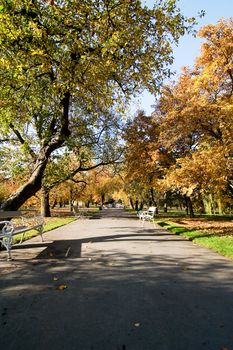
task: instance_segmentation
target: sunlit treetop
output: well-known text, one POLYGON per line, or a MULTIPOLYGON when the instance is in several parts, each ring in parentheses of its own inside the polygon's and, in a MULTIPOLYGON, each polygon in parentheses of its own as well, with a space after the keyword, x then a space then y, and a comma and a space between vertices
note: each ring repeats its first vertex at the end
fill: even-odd
MULTIPOLYGON (((28 109, 32 103, 34 108, 41 109, 41 100, 44 104, 53 101, 55 107, 66 93, 78 98, 78 102, 86 107, 98 104, 108 106, 112 105, 117 99, 125 99, 146 87, 152 92, 157 91, 163 79, 170 74, 170 65, 172 61, 172 43, 177 42, 179 38, 185 31, 190 29, 195 19, 186 19, 181 13, 174 0, 163 2, 155 2, 154 9, 144 8, 139 0, 132 1, 106 0, 102 1, 86 0, 53 1, 31 0, 0 0, 0 41, 2 50, 0 76, 4 89, 2 93, 2 105, 12 113, 12 106, 22 106, 25 101, 28 109)), ((24 119, 26 114, 23 109, 24 119)))

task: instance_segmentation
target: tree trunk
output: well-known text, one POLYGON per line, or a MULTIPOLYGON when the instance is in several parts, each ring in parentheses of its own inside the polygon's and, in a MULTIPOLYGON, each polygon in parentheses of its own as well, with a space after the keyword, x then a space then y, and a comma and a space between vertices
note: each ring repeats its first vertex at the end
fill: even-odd
POLYGON ((183 211, 183 204, 181 200, 182 199, 178 199, 179 205, 180 210, 183 211))
POLYGON ((186 197, 187 201, 187 205, 189 212, 189 214, 190 218, 194 218, 194 213, 192 203, 190 197, 186 197))
POLYGON ((189 210, 187 197, 188 196, 184 195, 185 202, 185 206, 186 214, 188 215, 189 214, 189 210))
POLYGON ((144 203, 143 201, 140 202, 139 211, 141 211, 143 209, 144 203))
POLYGON ((26 201, 34 195, 41 189, 42 177, 46 166, 48 161, 48 157, 44 156, 43 159, 38 158, 33 171, 28 181, 21 187, 11 196, 1 205, 1 209, 5 211, 15 211, 19 209, 26 201))
POLYGON ((205 212, 205 207, 204 202, 201 195, 199 195, 199 199, 200 203, 199 206, 200 204, 200 211, 199 209, 200 214, 204 214, 205 212))
POLYGON ((156 202, 154 196, 154 190, 152 187, 150 190, 152 204, 150 205, 156 206, 156 202))
POLYGON ((37 157, 35 157, 35 165, 31 175, 28 181, 21 187, 1 205, 1 209, 5 211, 15 211, 19 209, 28 199, 35 195, 37 191, 41 189, 42 181, 43 174, 47 164, 50 156, 52 152, 58 149, 63 145, 65 140, 70 136, 69 123, 68 117, 69 113, 70 98, 71 96, 69 92, 66 92, 61 102, 63 109, 63 113, 61 117, 60 123, 61 127, 59 133, 57 133, 56 128, 51 123, 51 136, 50 140, 45 143, 41 148, 37 157))
POLYGON ((47 187, 42 186, 41 189, 41 215, 44 217, 51 217, 51 214, 49 200, 49 189, 45 188, 47 187))
POLYGON ((134 205, 133 200, 130 196, 129 201, 132 209, 134 209, 134 205))
POLYGON ((155 214, 158 214, 158 207, 157 203, 155 199, 154 193, 154 189, 152 188, 151 187, 150 191, 152 203, 152 204, 150 205, 155 206, 155 214))
POLYGON ((54 209, 57 204, 57 200, 56 195, 53 202, 52 206, 51 204, 51 209, 54 209))
POLYGON ((72 212, 73 211, 74 201, 73 194, 73 190, 70 186, 69 193, 69 211, 72 212))

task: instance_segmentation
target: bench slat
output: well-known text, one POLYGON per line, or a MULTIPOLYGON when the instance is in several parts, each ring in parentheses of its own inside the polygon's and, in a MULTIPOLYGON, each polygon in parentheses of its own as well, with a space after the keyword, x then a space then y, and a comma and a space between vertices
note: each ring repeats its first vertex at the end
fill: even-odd
POLYGON ((21 217, 23 215, 21 211, 0 211, 0 218, 6 218, 21 217))
POLYGON ((21 234, 21 233, 29 231, 34 229, 35 230, 39 229, 41 226, 41 224, 39 224, 34 226, 22 228, 17 229, 17 228, 13 231, 13 235, 21 234))
POLYGON ((29 221, 24 226, 24 222, 20 225, 15 226, 11 220, 11 219, 16 218, 20 218, 20 217, 25 220, 26 219, 20 211, 0 211, 0 219, 6 219, 1 221, 0 222, 0 243, 6 248, 8 256, 8 260, 11 260, 11 249, 13 240, 13 236, 20 234, 22 234, 21 240, 20 243, 22 243, 23 237, 25 232, 33 230, 37 230, 41 237, 42 242, 43 240, 43 235, 42 237, 43 231, 44 221, 43 217, 39 216, 40 217, 36 216, 29 219, 35 219, 37 221, 33 223, 29 221))

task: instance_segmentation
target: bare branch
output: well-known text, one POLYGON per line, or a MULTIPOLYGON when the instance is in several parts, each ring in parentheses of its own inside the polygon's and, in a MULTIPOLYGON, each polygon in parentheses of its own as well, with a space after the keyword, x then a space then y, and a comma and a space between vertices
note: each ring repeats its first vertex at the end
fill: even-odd
POLYGON ((86 185, 89 183, 85 182, 87 181, 81 180, 70 179, 71 181, 77 184, 80 183, 82 183, 86 185))

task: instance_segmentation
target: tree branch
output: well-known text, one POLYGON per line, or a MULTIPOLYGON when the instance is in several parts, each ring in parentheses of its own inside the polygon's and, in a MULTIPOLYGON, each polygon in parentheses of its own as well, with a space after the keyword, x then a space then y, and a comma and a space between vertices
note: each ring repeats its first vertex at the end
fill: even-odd
MULTIPOLYGON (((22 145, 25 145, 26 143, 26 142, 20 133, 14 126, 11 122, 9 125, 9 126, 17 137, 17 138, 22 145)), ((29 153, 33 159, 36 159, 36 155, 32 149, 28 146, 28 145, 27 143, 29 153)))
POLYGON ((61 139, 63 139, 69 137, 71 133, 69 129, 69 114, 70 100, 71 96, 69 92, 66 92, 63 99, 62 98, 63 114, 61 120, 61 128, 60 135, 61 139))

